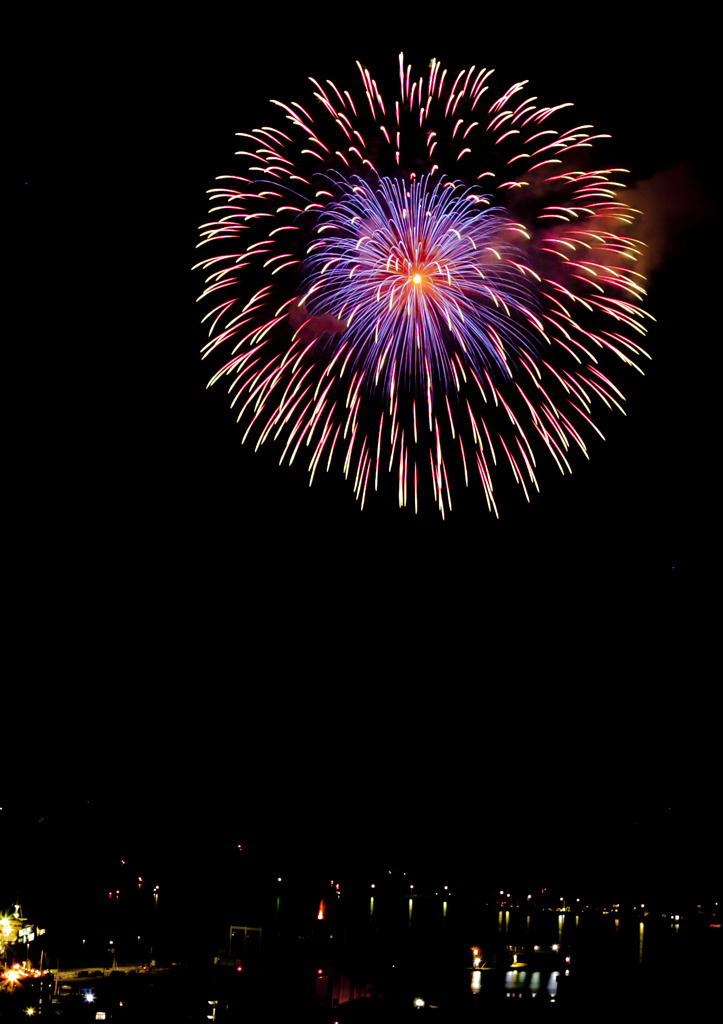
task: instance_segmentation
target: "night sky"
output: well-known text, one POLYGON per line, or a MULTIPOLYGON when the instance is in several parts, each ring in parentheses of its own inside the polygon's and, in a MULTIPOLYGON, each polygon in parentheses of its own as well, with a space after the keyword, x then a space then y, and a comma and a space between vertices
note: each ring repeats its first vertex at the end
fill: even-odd
POLYGON ((661 27, 629 15, 619 24, 543 15, 415 25, 412 31, 355 16, 354 31, 309 11, 280 26, 245 26, 240 7, 225 17, 199 10, 167 25, 105 17, 91 28, 70 17, 20 34, 24 59, 15 99, 20 124, 11 255, 20 243, 21 315, 10 340, 12 529, 8 534, 11 603, 0 786, 1 903, 15 896, 14 874, 39 919, 67 876, 84 892, 109 877, 123 852, 159 878, 214 876, 218 887, 237 844, 248 845, 259 865, 359 869, 391 859, 433 876, 453 872, 503 879, 501 884, 610 878, 613 889, 693 876, 708 893, 716 881, 709 839, 719 800, 714 649, 716 568, 712 500, 715 319, 713 129, 709 27, 677 22, 661 27), (501 520, 469 504, 442 520, 371 502, 362 513, 341 473, 309 482, 304 469, 277 468, 275 451, 244 450, 223 391, 206 393, 194 247, 213 178, 233 167, 234 135, 266 118, 267 99, 305 94, 307 74, 356 84, 355 59, 393 77, 399 50, 419 69, 434 55, 449 67, 492 66, 499 84, 527 79, 546 103, 574 100, 580 119, 611 135, 610 166, 627 166, 650 223, 650 366, 645 379, 622 374, 628 415, 608 419, 602 442, 563 479, 550 464, 531 503, 498 473, 501 520))

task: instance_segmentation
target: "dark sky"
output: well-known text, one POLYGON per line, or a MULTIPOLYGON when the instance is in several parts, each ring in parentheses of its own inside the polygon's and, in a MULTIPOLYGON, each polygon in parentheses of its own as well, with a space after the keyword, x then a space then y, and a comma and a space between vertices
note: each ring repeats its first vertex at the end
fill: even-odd
POLYGON ((24 313, 11 351, 19 442, 12 445, 14 523, 10 556, 14 614, 9 640, 17 706, 2 719, 11 750, 0 781, 5 805, 62 808, 91 798, 154 855, 179 835, 178 858, 210 855, 204 836, 244 834, 272 855, 359 857, 397 851, 421 864, 460 864, 482 828, 489 861, 500 868, 528 854, 559 868, 558 855, 595 860, 600 830, 619 813, 623 822, 673 806, 693 849, 706 833, 704 788, 714 774, 712 726, 719 701, 712 689, 714 561, 709 381, 714 373, 713 119, 706 27, 678 22, 654 27, 641 18, 581 23, 582 15, 488 20, 482 11, 463 24, 417 22, 411 31, 356 14, 352 29, 309 10, 280 25, 247 25, 238 7, 228 18, 200 10, 168 25, 106 18, 92 26, 62 19, 20 37, 24 68, 17 82, 21 130, 17 195, 24 313), (492 65, 501 83, 527 78, 546 102, 574 101, 582 119, 614 135, 614 151, 649 205, 652 249, 650 369, 644 382, 628 381, 628 416, 610 424, 609 438, 571 478, 542 474, 542 492, 529 507, 510 488, 499 523, 482 508, 439 519, 372 507, 361 513, 345 480, 328 477, 308 488, 305 474, 275 469, 273 454, 242 450, 222 393, 202 392, 194 244, 212 179, 231 165, 235 132, 253 128, 273 96, 305 91, 307 74, 355 83, 354 59, 392 72, 400 49, 419 67, 434 55, 451 66, 492 65))

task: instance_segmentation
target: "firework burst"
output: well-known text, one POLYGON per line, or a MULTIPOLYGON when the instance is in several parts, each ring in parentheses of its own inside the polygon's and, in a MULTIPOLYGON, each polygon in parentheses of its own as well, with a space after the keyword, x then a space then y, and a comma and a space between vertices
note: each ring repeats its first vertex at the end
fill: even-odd
POLYGON ((257 446, 271 438, 281 445, 281 461, 304 457, 311 476, 339 463, 361 502, 392 473, 400 505, 418 505, 424 493, 431 495, 443 516, 452 506, 453 481, 480 488, 489 509, 497 513, 492 480, 502 471, 512 475, 530 500, 540 456, 551 458, 562 473, 570 471, 570 449, 586 454, 585 437, 595 430, 595 406, 622 409, 623 396, 609 376, 609 366, 622 362, 640 371, 644 278, 634 269, 640 252, 630 229, 635 214, 622 200, 622 169, 589 169, 592 126, 558 127, 571 104, 543 107, 518 82, 500 95, 490 92, 491 71, 470 69, 451 77, 436 61, 416 80, 400 54, 398 94, 387 103, 369 72, 360 65, 361 89, 357 95, 312 79, 314 104, 278 103, 282 123, 244 133, 243 174, 222 177, 211 193, 213 220, 201 228, 206 287, 201 299, 212 304, 205 358, 230 347, 230 356, 209 383, 225 378, 244 436, 257 446))

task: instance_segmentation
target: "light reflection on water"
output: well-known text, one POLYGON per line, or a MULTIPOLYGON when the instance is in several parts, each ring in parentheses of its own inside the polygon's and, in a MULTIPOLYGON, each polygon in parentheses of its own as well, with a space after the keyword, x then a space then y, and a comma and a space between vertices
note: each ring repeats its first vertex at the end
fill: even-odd
POLYGON ((508 970, 505 975, 505 992, 515 994, 521 991, 525 988, 527 981, 527 972, 524 970, 513 970, 508 970))
MULTIPOLYGON (((687 928, 694 927, 693 921, 644 919, 623 914, 569 913, 475 905, 440 893, 410 897, 392 900, 380 896, 369 898, 367 891, 364 908, 370 942, 381 936, 394 948, 394 935, 399 935, 399 950, 410 950, 409 970, 433 987, 439 984, 467 997, 492 998, 496 992, 518 1000, 555 1001, 571 999, 570 993, 610 994, 621 985, 650 984, 652 975, 643 976, 647 965, 660 973, 667 986, 671 981, 671 974, 659 966, 663 963, 677 964, 676 948, 682 950, 687 928), (482 950, 479 963, 473 964, 469 951, 476 942, 482 950), (567 989, 566 975, 580 979, 567 989)), ((354 930, 355 911, 346 919, 348 929, 354 930)))
MULTIPOLYGON (((544 977, 544 990, 551 1001, 555 999, 557 994, 559 974, 558 970, 553 970, 548 974, 539 970, 529 971, 522 969, 510 969, 505 972, 504 988, 507 995, 513 997, 526 997, 535 998, 542 990, 544 977)), ((478 982, 478 986, 481 986, 481 977, 478 982)), ((475 990, 473 980, 473 992, 475 990)))

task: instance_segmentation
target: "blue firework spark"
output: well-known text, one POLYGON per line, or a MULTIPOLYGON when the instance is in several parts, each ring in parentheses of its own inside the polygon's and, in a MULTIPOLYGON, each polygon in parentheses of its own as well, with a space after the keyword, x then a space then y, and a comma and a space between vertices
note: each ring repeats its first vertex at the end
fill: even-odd
POLYGON ((334 315, 347 323, 346 342, 363 361, 364 373, 385 382, 385 391, 453 385, 466 359, 479 369, 499 370, 507 378, 512 375, 507 359, 519 348, 536 350, 531 332, 519 327, 519 319, 535 332, 542 331, 541 320, 530 311, 537 301, 530 280, 532 273, 524 264, 516 241, 527 236, 522 225, 512 223, 502 210, 489 210, 486 199, 449 181, 432 182, 427 176, 407 184, 384 177, 373 185, 357 179, 347 190, 343 199, 322 213, 318 230, 322 238, 308 247, 306 303, 314 310, 334 315))

